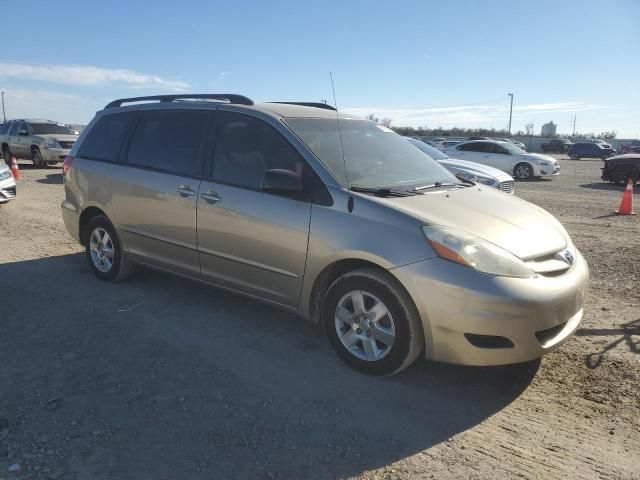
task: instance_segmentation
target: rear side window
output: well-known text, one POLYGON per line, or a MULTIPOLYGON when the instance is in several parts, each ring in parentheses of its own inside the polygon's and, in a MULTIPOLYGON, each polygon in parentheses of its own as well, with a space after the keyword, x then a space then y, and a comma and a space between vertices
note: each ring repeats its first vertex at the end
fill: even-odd
POLYGON ((78 152, 78 156, 89 159, 110 162, 116 162, 123 141, 135 116, 134 111, 107 115, 100 118, 88 133, 81 145, 78 152))
POLYGON ((271 169, 282 169, 290 171, 301 177, 305 163, 292 145, 278 132, 271 126, 259 119, 245 115, 226 112, 222 112, 218 121, 218 132, 211 176, 214 181, 251 189, 259 189, 266 170, 271 169))
POLYGON ((209 124, 210 112, 203 110, 156 110, 144 112, 136 128, 129 145, 127 163, 132 165, 150 168, 184 176, 196 177, 201 175, 203 152, 209 124))

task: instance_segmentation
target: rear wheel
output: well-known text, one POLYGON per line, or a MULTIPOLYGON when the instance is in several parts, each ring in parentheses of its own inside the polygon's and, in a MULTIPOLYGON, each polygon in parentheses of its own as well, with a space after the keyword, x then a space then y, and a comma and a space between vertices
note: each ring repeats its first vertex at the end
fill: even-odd
POLYGON ((571 154, 569 155, 570 159, 574 160, 578 160, 581 158, 576 154, 571 154))
POLYGON ((418 313, 410 298, 397 281, 384 272, 369 268, 355 270, 342 276, 331 285, 325 297, 323 311, 323 322, 328 337, 334 349, 344 362, 353 368, 361 372, 374 375, 391 375, 400 371, 412 364, 421 352, 424 344, 423 332, 418 313))
POLYGON ((133 270, 133 266, 122 249, 120 240, 111 222, 104 215, 99 215, 91 219, 85 231, 87 236, 84 240, 86 257, 92 270, 97 277, 102 280, 115 282, 123 280, 129 276, 133 270))
POLYGON ((623 185, 627 183, 631 179, 635 185, 640 176, 640 172, 632 166, 620 166, 615 169, 613 173, 613 178, 615 183, 619 185, 623 185))
POLYGON ((519 180, 529 180, 533 178, 533 168, 530 164, 526 163, 520 163, 515 166, 514 171, 514 177, 519 180))

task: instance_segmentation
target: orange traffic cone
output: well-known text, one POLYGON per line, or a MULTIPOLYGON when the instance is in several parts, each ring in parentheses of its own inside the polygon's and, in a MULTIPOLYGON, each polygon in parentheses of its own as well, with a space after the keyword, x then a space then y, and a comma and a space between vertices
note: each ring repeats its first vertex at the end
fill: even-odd
POLYGON ((11 171, 13 175, 13 176, 16 180, 20 180, 21 178, 20 170, 19 170, 16 158, 17 157, 13 156, 11 158, 11 171))
POLYGON ((614 212, 620 215, 633 215, 637 214, 633 211, 633 189, 634 183, 632 179, 629 179, 626 187, 618 210, 614 212))

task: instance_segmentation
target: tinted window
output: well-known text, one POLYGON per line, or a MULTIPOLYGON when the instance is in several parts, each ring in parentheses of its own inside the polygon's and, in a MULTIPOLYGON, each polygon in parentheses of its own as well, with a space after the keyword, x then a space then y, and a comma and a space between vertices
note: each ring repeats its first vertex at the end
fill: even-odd
POLYGON ((508 154, 508 151, 500 145, 498 144, 489 144, 488 146, 492 147, 491 148, 491 153, 502 154, 508 154))
POLYGON ((271 169, 283 169, 291 171, 301 177, 305 163, 291 144, 279 133, 272 127, 261 120, 244 115, 226 112, 221 112, 218 125, 218 131, 211 176, 213 180, 242 187, 253 189, 259 189, 266 170, 271 169))
POLYGON ((17 135, 18 128, 19 126, 19 122, 13 122, 11 125, 11 126, 9 134, 12 135, 17 135))
POLYGON ((18 129, 18 132, 23 131, 27 132, 27 134, 29 133, 29 129, 27 124, 25 122, 21 122, 18 129))
POLYGON ((8 124, 4 124, 0 125, 0 134, 5 134, 8 129, 8 124))
POLYGON ((117 162, 120 148, 135 114, 134 112, 112 114, 101 117, 88 133, 81 145, 78 152, 79 156, 91 159, 112 162, 117 162))
POLYGON ((466 143, 457 148, 462 151, 471 151, 480 152, 484 151, 484 144, 477 142, 466 143))
POLYGON ((34 135, 58 134, 62 134, 73 135, 75 130, 63 124, 41 123, 32 123, 31 128, 34 135))
POLYGON ((144 112, 136 128, 130 143, 127 156, 127 163, 133 165, 152 168, 180 175, 196 177, 200 175, 204 145, 211 112, 203 110, 157 110, 144 112))

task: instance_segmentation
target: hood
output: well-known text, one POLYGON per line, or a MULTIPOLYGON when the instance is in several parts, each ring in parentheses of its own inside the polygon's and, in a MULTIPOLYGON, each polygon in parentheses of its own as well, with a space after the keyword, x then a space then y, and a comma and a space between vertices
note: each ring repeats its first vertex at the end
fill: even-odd
POLYGON ((73 142, 77 141, 79 135, 67 134, 43 134, 39 135, 36 135, 44 139, 55 139, 56 141, 73 142))
POLYGON ((553 164, 553 165, 557 165, 558 161, 553 157, 548 155, 536 153, 528 153, 524 154, 521 154, 520 157, 532 160, 536 160, 538 159, 547 161, 553 164))
POLYGON ((468 161, 449 158, 447 159, 437 160, 441 165, 448 169, 453 169, 464 172, 496 179, 501 181, 514 180, 509 175, 502 171, 493 167, 468 161))
POLYGON ((503 193, 493 188, 470 187, 453 189, 406 197, 375 198, 391 207, 422 219, 427 224, 434 224, 453 227, 467 232, 489 241, 512 253, 523 260, 527 260, 555 253, 566 248, 569 242, 569 238, 561 224, 550 214, 543 209, 521 199, 503 193))

